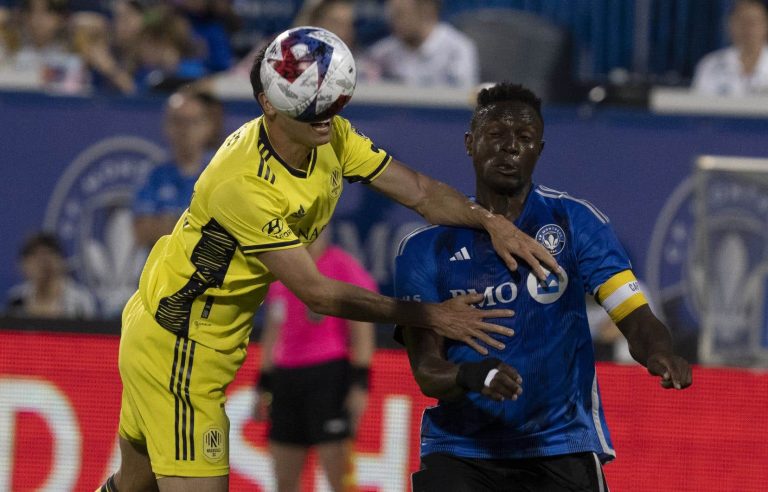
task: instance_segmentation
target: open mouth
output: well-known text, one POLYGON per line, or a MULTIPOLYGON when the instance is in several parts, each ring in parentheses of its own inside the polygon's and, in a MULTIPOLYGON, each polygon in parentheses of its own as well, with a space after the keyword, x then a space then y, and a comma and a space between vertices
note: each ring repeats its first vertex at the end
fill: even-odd
POLYGON ((328 120, 324 120, 316 122, 310 123, 310 124, 314 129, 319 130, 325 130, 329 128, 330 128, 331 120, 327 119, 328 120))

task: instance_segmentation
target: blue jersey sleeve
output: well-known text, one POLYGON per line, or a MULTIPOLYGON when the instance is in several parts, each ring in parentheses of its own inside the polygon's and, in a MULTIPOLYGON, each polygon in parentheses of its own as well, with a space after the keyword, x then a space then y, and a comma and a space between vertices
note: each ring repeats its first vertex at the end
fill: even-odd
POLYGON ((405 238, 401 244, 395 263, 395 296, 401 299, 422 302, 440 302, 436 280, 436 264, 434 255, 430 254, 432 250, 428 236, 417 233, 405 238))
POLYGON ((571 227, 580 276, 586 291, 594 295, 599 286, 619 272, 631 269, 631 263, 626 252, 617 237, 607 217, 589 202, 581 202, 572 204, 570 212, 571 227))

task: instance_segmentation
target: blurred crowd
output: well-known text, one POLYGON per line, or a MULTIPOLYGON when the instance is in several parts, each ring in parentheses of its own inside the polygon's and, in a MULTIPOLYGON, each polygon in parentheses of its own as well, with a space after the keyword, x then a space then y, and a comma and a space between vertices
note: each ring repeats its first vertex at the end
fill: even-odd
MULTIPOLYGON (((563 98, 563 85, 575 81, 584 68, 571 66, 583 53, 571 54, 573 33, 542 15, 513 9, 519 2, 478 1, 465 3, 464 11, 452 3, 435 0, 301 0, 270 1, 260 0, 0 0, 0 82, 37 87, 54 93, 139 95, 154 92, 170 93, 183 85, 220 76, 246 76, 253 54, 279 32, 292 25, 318 25, 337 33, 356 53, 361 83, 391 82, 429 87, 440 86, 466 88, 511 73, 549 99, 563 98), (446 3, 451 5, 450 15, 446 15, 446 3)), ((768 86, 768 64, 765 45, 768 38, 768 18, 763 0, 722 0, 717 3, 727 6, 725 36, 731 45, 705 56, 695 68, 692 87, 705 94, 738 95, 764 92, 768 86)), ((561 5, 553 0, 545 4, 561 5)))
MULTIPOLYGON (((70 94, 113 93, 130 95, 172 91, 186 84, 223 74, 247 74, 254 53, 287 25, 274 25, 274 32, 264 25, 252 22, 250 9, 257 8, 260 1, 240 2, 236 0, 20 0, 0 7, 0 79, 26 80, 52 92, 70 94)), ((362 50, 356 39, 358 2, 350 0, 307 0, 290 23, 294 25, 318 25, 336 33, 360 56, 361 78, 371 81, 389 80, 420 84, 470 87, 479 81, 477 49, 470 39, 448 24, 440 21, 440 2, 436 0, 390 0, 386 5, 391 34, 362 50)))

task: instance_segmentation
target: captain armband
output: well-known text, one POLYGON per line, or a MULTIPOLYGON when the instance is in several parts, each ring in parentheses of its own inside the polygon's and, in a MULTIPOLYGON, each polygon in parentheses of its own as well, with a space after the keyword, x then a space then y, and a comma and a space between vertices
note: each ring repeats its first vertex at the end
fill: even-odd
POLYGON ((602 305, 614 323, 618 323, 635 310, 644 305, 649 303, 641 290, 638 282, 631 270, 626 270, 616 274, 598 288, 596 297, 598 302, 602 305))

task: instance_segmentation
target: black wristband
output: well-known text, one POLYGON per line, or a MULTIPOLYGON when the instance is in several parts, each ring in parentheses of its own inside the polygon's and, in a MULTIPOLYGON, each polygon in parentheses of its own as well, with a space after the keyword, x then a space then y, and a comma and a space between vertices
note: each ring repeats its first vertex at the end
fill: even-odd
POLYGON ((354 366, 354 365, 350 367, 350 385, 358 386, 364 389, 369 389, 370 367, 366 366, 354 366))
POLYGON ((274 373, 270 370, 261 372, 257 384, 257 388, 259 391, 272 393, 274 388, 274 373))
POLYGON ((501 362, 498 358, 486 358, 479 362, 466 362, 459 365, 459 369, 456 378, 457 385, 468 391, 480 392, 483 388, 485 383, 485 379, 490 371, 497 368, 501 362))

